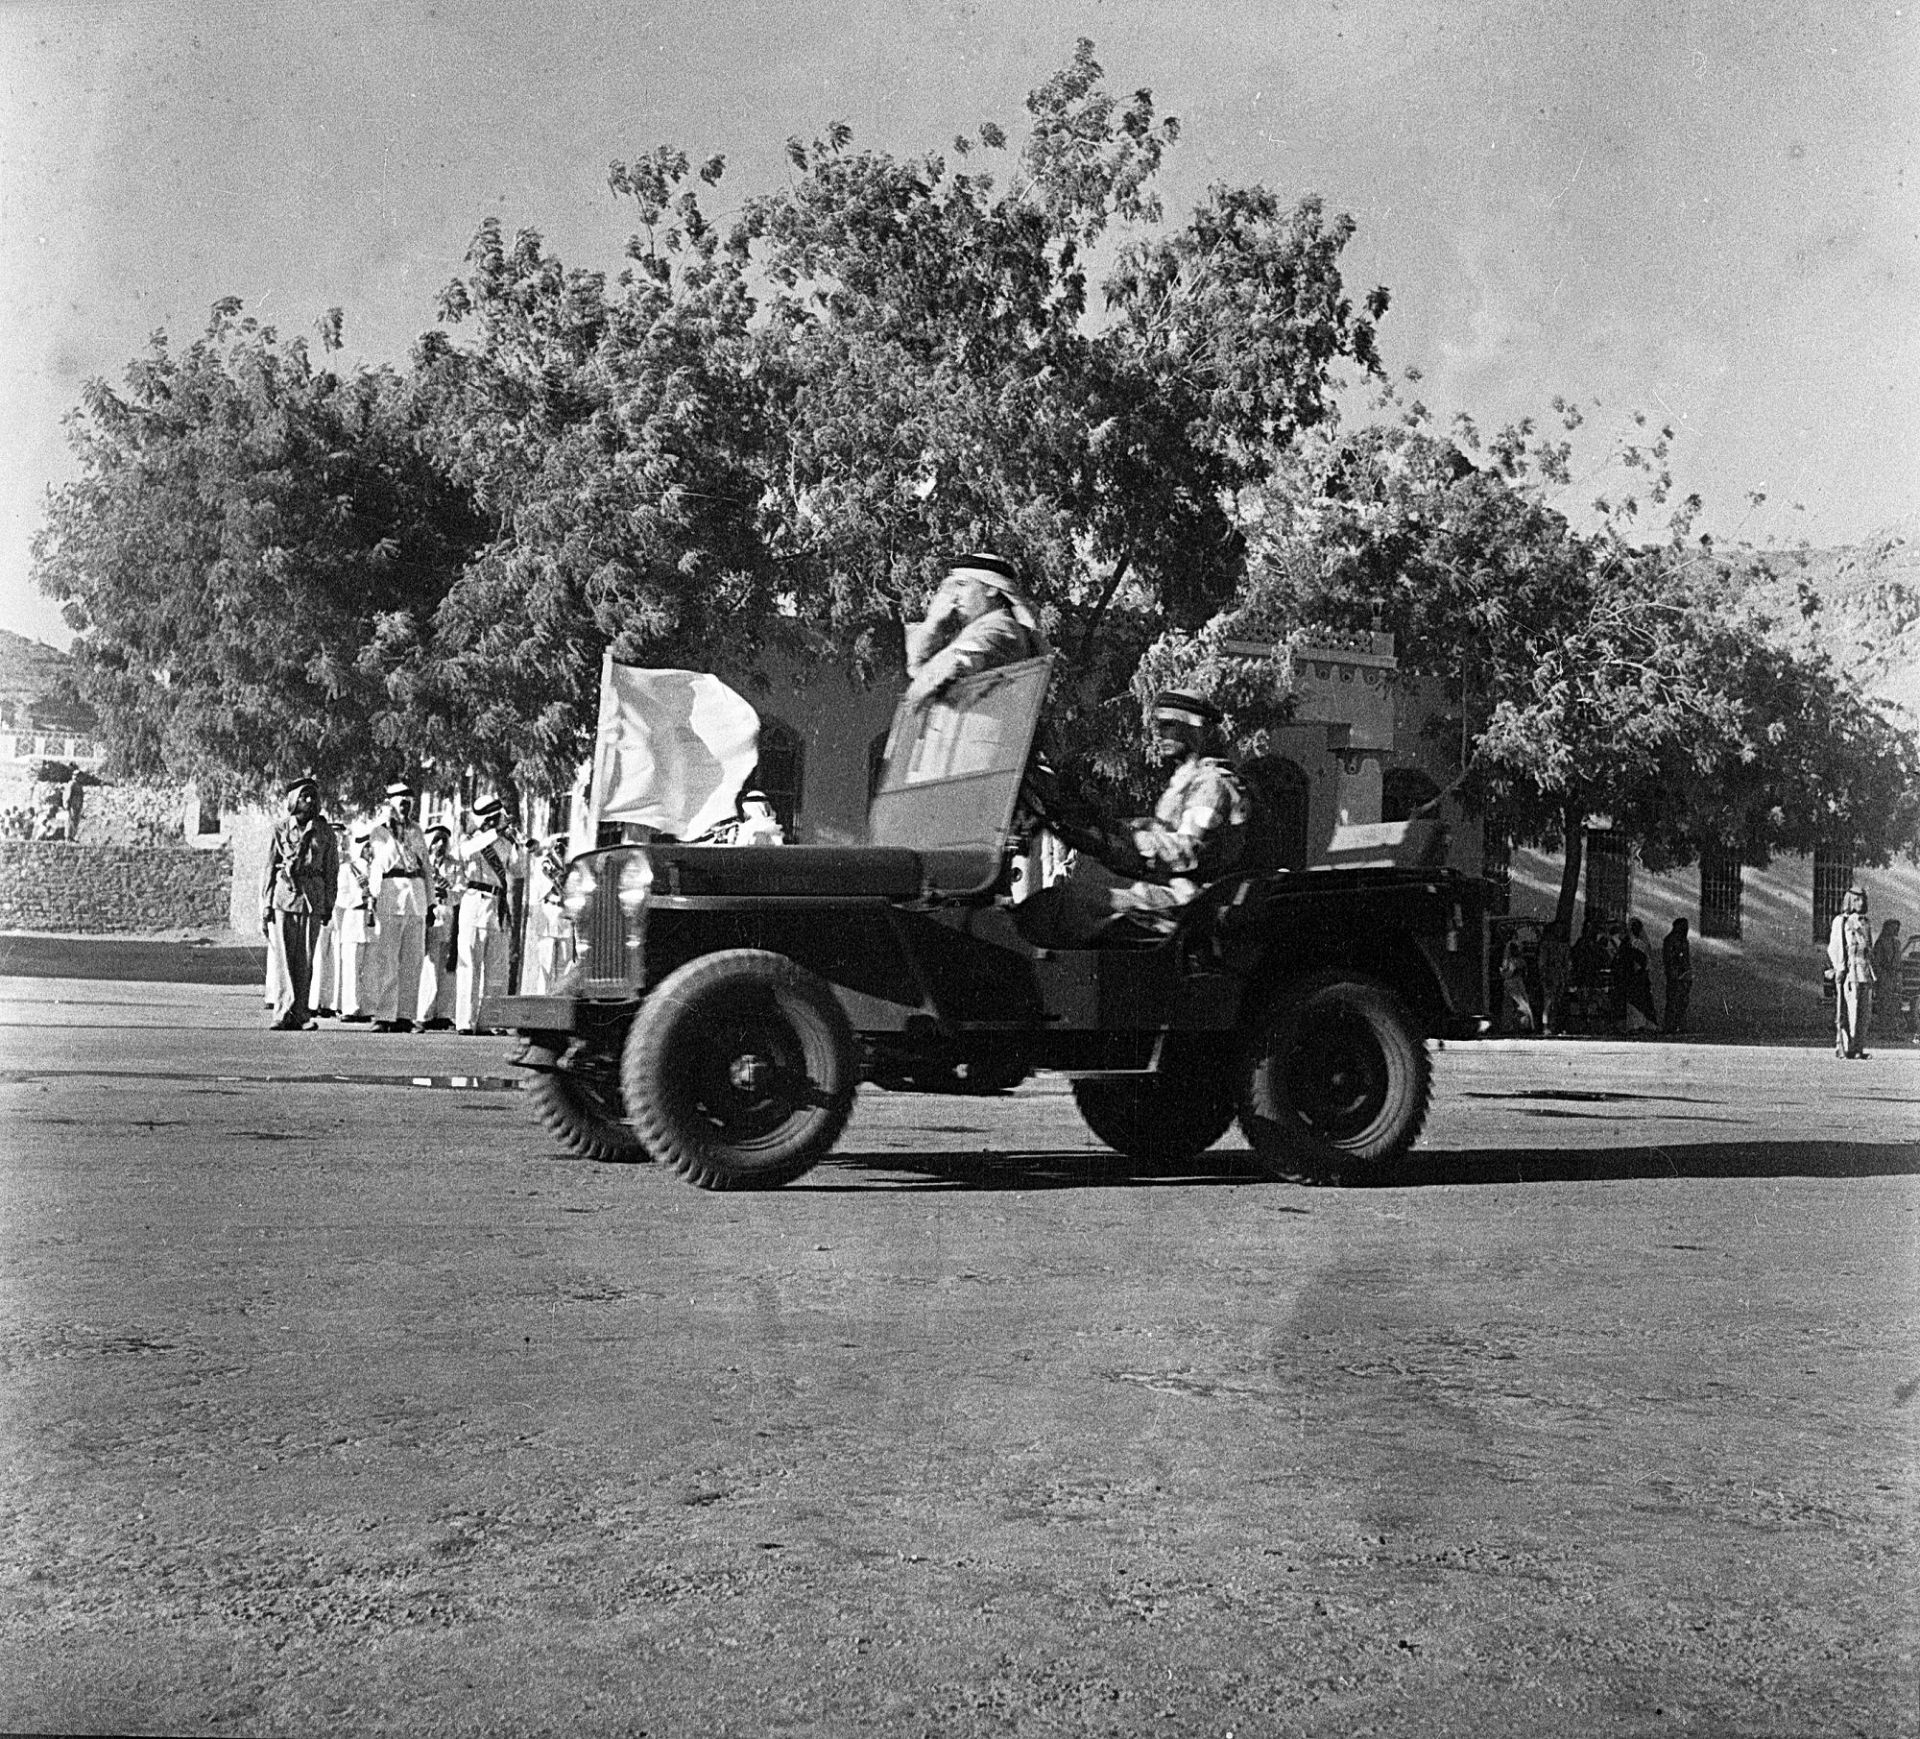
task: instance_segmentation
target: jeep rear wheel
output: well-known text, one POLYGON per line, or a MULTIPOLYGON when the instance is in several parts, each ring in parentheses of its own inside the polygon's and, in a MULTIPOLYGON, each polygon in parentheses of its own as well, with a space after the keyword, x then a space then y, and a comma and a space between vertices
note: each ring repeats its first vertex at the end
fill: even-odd
POLYGON ((1423 1127, 1431 1093, 1431 1067, 1422 1036, 1400 999, 1387 987, 1373 981, 1329 972, 1285 988, 1246 1032, 1239 1100, 1241 1126, 1259 1161, 1274 1177, 1345 1184, 1378 1181, 1386 1168, 1410 1149, 1423 1127))
POLYGON ((1103 1143, 1128 1158, 1143 1163, 1177 1163, 1192 1159, 1213 1145, 1230 1127, 1236 1110, 1230 1083, 1218 1070, 1203 1067, 1194 1073, 1080 1079, 1071 1086, 1075 1103, 1088 1127, 1103 1143))
POLYGON ((838 1000, 824 981, 779 954, 741 948, 703 956, 678 968, 645 999, 628 1037, 621 1073, 629 1115, 642 1143, 661 1162, 705 1189, 774 1188, 801 1175, 830 1150, 850 1116, 859 1071, 852 1033, 838 1000))
POLYGON ((527 1088, 542 1124, 572 1152, 602 1162, 644 1162, 650 1157, 628 1120, 622 1103, 619 1063, 613 1056, 581 1049, 566 1057, 549 1047, 529 1043, 521 1064, 533 1072, 527 1088))

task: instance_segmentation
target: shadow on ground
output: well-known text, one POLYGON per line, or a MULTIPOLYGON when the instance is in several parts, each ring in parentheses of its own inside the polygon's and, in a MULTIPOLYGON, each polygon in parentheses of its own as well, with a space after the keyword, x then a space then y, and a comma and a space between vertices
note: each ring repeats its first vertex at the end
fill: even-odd
MULTIPOLYGON (((1525 1147, 1415 1153, 1376 1181, 1378 1187, 1421 1188, 1452 1186, 1575 1183, 1658 1179, 1867 1178, 1920 1174, 1920 1143, 1748 1141, 1566 1150, 1525 1147)), ((915 1189, 1035 1191, 1046 1189, 1246 1186, 1269 1181, 1245 1148, 1222 1147, 1181 1165, 1133 1165, 1115 1154, 1043 1152, 919 1154, 839 1152, 825 1161, 803 1186, 815 1190, 915 1189)))

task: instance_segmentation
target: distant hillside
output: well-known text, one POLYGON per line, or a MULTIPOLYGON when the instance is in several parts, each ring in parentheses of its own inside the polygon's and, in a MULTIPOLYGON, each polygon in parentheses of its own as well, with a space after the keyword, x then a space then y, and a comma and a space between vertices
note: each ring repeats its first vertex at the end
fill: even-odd
MULTIPOLYGON (((1908 522, 1883 530, 1853 548, 1748 554, 1747 601, 1780 623, 1782 636, 1789 644, 1822 649, 1873 694, 1901 706, 1920 724, 1920 523, 1908 522), (1807 599, 1817 604, 1810 616, 1802 606, 1807 599)), ((1730 559, 1742 561, 1744 552, 1729 552, 1730 559)))
POLYGON ((13 702, 17 707, 26 706, 57 691, 72 671, 72 662, 67 655, 46 644, 0 629, 0 702, 13 702))

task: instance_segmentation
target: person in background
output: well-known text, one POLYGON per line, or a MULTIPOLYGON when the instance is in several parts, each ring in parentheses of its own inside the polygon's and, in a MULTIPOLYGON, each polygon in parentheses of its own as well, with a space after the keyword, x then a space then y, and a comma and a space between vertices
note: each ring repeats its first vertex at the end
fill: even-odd
POLYGON ((1828 957, 1835 989, 1836 1056, 1845 1059, 1860 1059, 1869 1056, 1863 1045, 1871 1025, 1875 975, 1866 891, 1858 885, 1847 890, 1842 911, 1834 917, 1829 936, 1828 957))
POLYGON ((1887 1038, 1904 1038, 1901 1028, 1900 962, 1901 956, 1901 921, 1889 917, 1882 924, 1871 951, 1876 980, 1875 1006, 1876 1014, 1875 1030, 1879 1036, 1887 1038))
POLYGON ((983 552, 958 556, 929 601, 926 617, 906 629, 906 652, 910 681, 903 698, 914 708, 929 706, 957 682, 982 671, 1044 655, 1051 649, 1013 565, 997 555, 983 552))
POLYGON ((370 1021, 366 1000, 367 976, 366 955, 377 930, 373 876, 370 858, 374 823, 369 817, 355 821, 349 829, 347 849, 341 856, 335 908, 336 938, 339 977, 338 1008, 341 1020, 354 1023, 370 1021))
POLYGON ((539 852, 533 855, 528 879, 526 944, 520 986, 522 994, 537 995, 550 992, 573 962, 574 927, 564 905, 568 836, 563 834, 550 835, 539 852))
POLYGON ((313 957, 321 925, 326 921, 337 876, 336 848, 332 829, 320 809, 317 784, 304 777, 286 787, 284 819, 276 826, 269 844, 262 889, 262 928, 277 966, 277 996, 272 1027, 277 1030, 310 1030, 317 1025, 309 1005, 313 957))
POLYGON ((477 804, 472 816, 473 830, 462 839, 458 852, 465 878, 459 911, 454 1021, 458 1031, 470 1035, 477 1030, 478 1010, 487 996, 507 993, 510 967, 511 886, 521 876, 521 853, 501 801, 495 796, 477 804))
POLYGON ((1630 919, 1622 937, 1618 965, 1623 981, 1623 993, 1628 1011, 1629 1029, 1635 1031, 1654 1031, 1659 1029, 1659 1018, 1651 989, 1650 954, 1642 921, 1636 917, 1630 919))
POLYGON ((461 867, 452 850, 452 830, 443 823, 424 828, 430 906, 414 1021, 422 1030, 445 1030, 453 1025, 456 966, 458 907, 462 884, 461 867))
POLYGON ((1508 936, 1499 966, 1504 1001, 1503 1012, 1509 1012, 1516 1023, 1515 1030, 1531 1034, 1535 1029, 1534 1011, 1527 991, 1525 958, 1518 937, 1508 936))
POLYGON ((1676 916, 1662 946, 1665 1003, 1662 1024, 1663 1033, 1677 1035, 1685 1033, 1693 979, 1688 919, 1676 916))
MULTIPOLYGON (((326 921, 322 926, 315 948, 310 997, 314 1014, 321 1018, 337 1017, 339 1006, 339 879, 345 870, 337 868, 334 891, 328 903, 326 921)), ((331 826, 335 841, 336 861, 343 857, 347 843, 346 830, 342 823, 334 822, 331 826)))
POLYGON ((63 801, 67 819, 67 839, 74 841, 79 841, 87 774, 80 768, 75 766, 64 788, 63 801))
POLYGON ((740 816, 733 833, 731 843, 735 845, 781 845, 785 843, 784 830, 765 792, 751 789, 743 792, 739 800, 740 816))
POLYGON ((378 923, 373 945, 368 954, 367 1008, 379 1033, 409 1032, 418 1000, 430 901, 425 840, 413 817, 413 795, 405 782, 390 783, 372 835, 371 862, 378 923))
POLYGON ((1572 976, 1572 959, 1566 924, 1556 917, 1542 929, 1539 947, 1539 964, 1542 988, 1542 1031, 1547 1035, 1562 1031, 1566 1023, 1568 991, 1572 976))

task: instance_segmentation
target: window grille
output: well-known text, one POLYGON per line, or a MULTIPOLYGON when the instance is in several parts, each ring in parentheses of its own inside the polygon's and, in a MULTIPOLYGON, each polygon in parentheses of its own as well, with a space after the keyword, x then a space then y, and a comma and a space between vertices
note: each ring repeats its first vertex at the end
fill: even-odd
POLYGON ((1828 939, 1833 919, 1843 908, 1845 894, 1854 881, 1853 846, 1848 842, 1817 847, 1814 855, 1812 899, 1812 940, 1824 946, 1828 939))
POLYGON ((1487 910, 1492 916, 1506 916, 1511 910, 1511 866, 1512 844, 1505 817, 1491 811, 1482 820, 1482 877, 1487 887, 1487 910))
POLYGON ((1625 834, 1614 830, 1588 830, 1586 837, 1586 910, 1588 918, 1624 921, 1629 913, 1632 901, 1630 845, 1625 834))
POLYGON ((1700 856, 1700 935, 1705 938, 1740 939, 1742 930, 1743 863, 1737 850, 1717 845, 1703 847, 1700 856))

